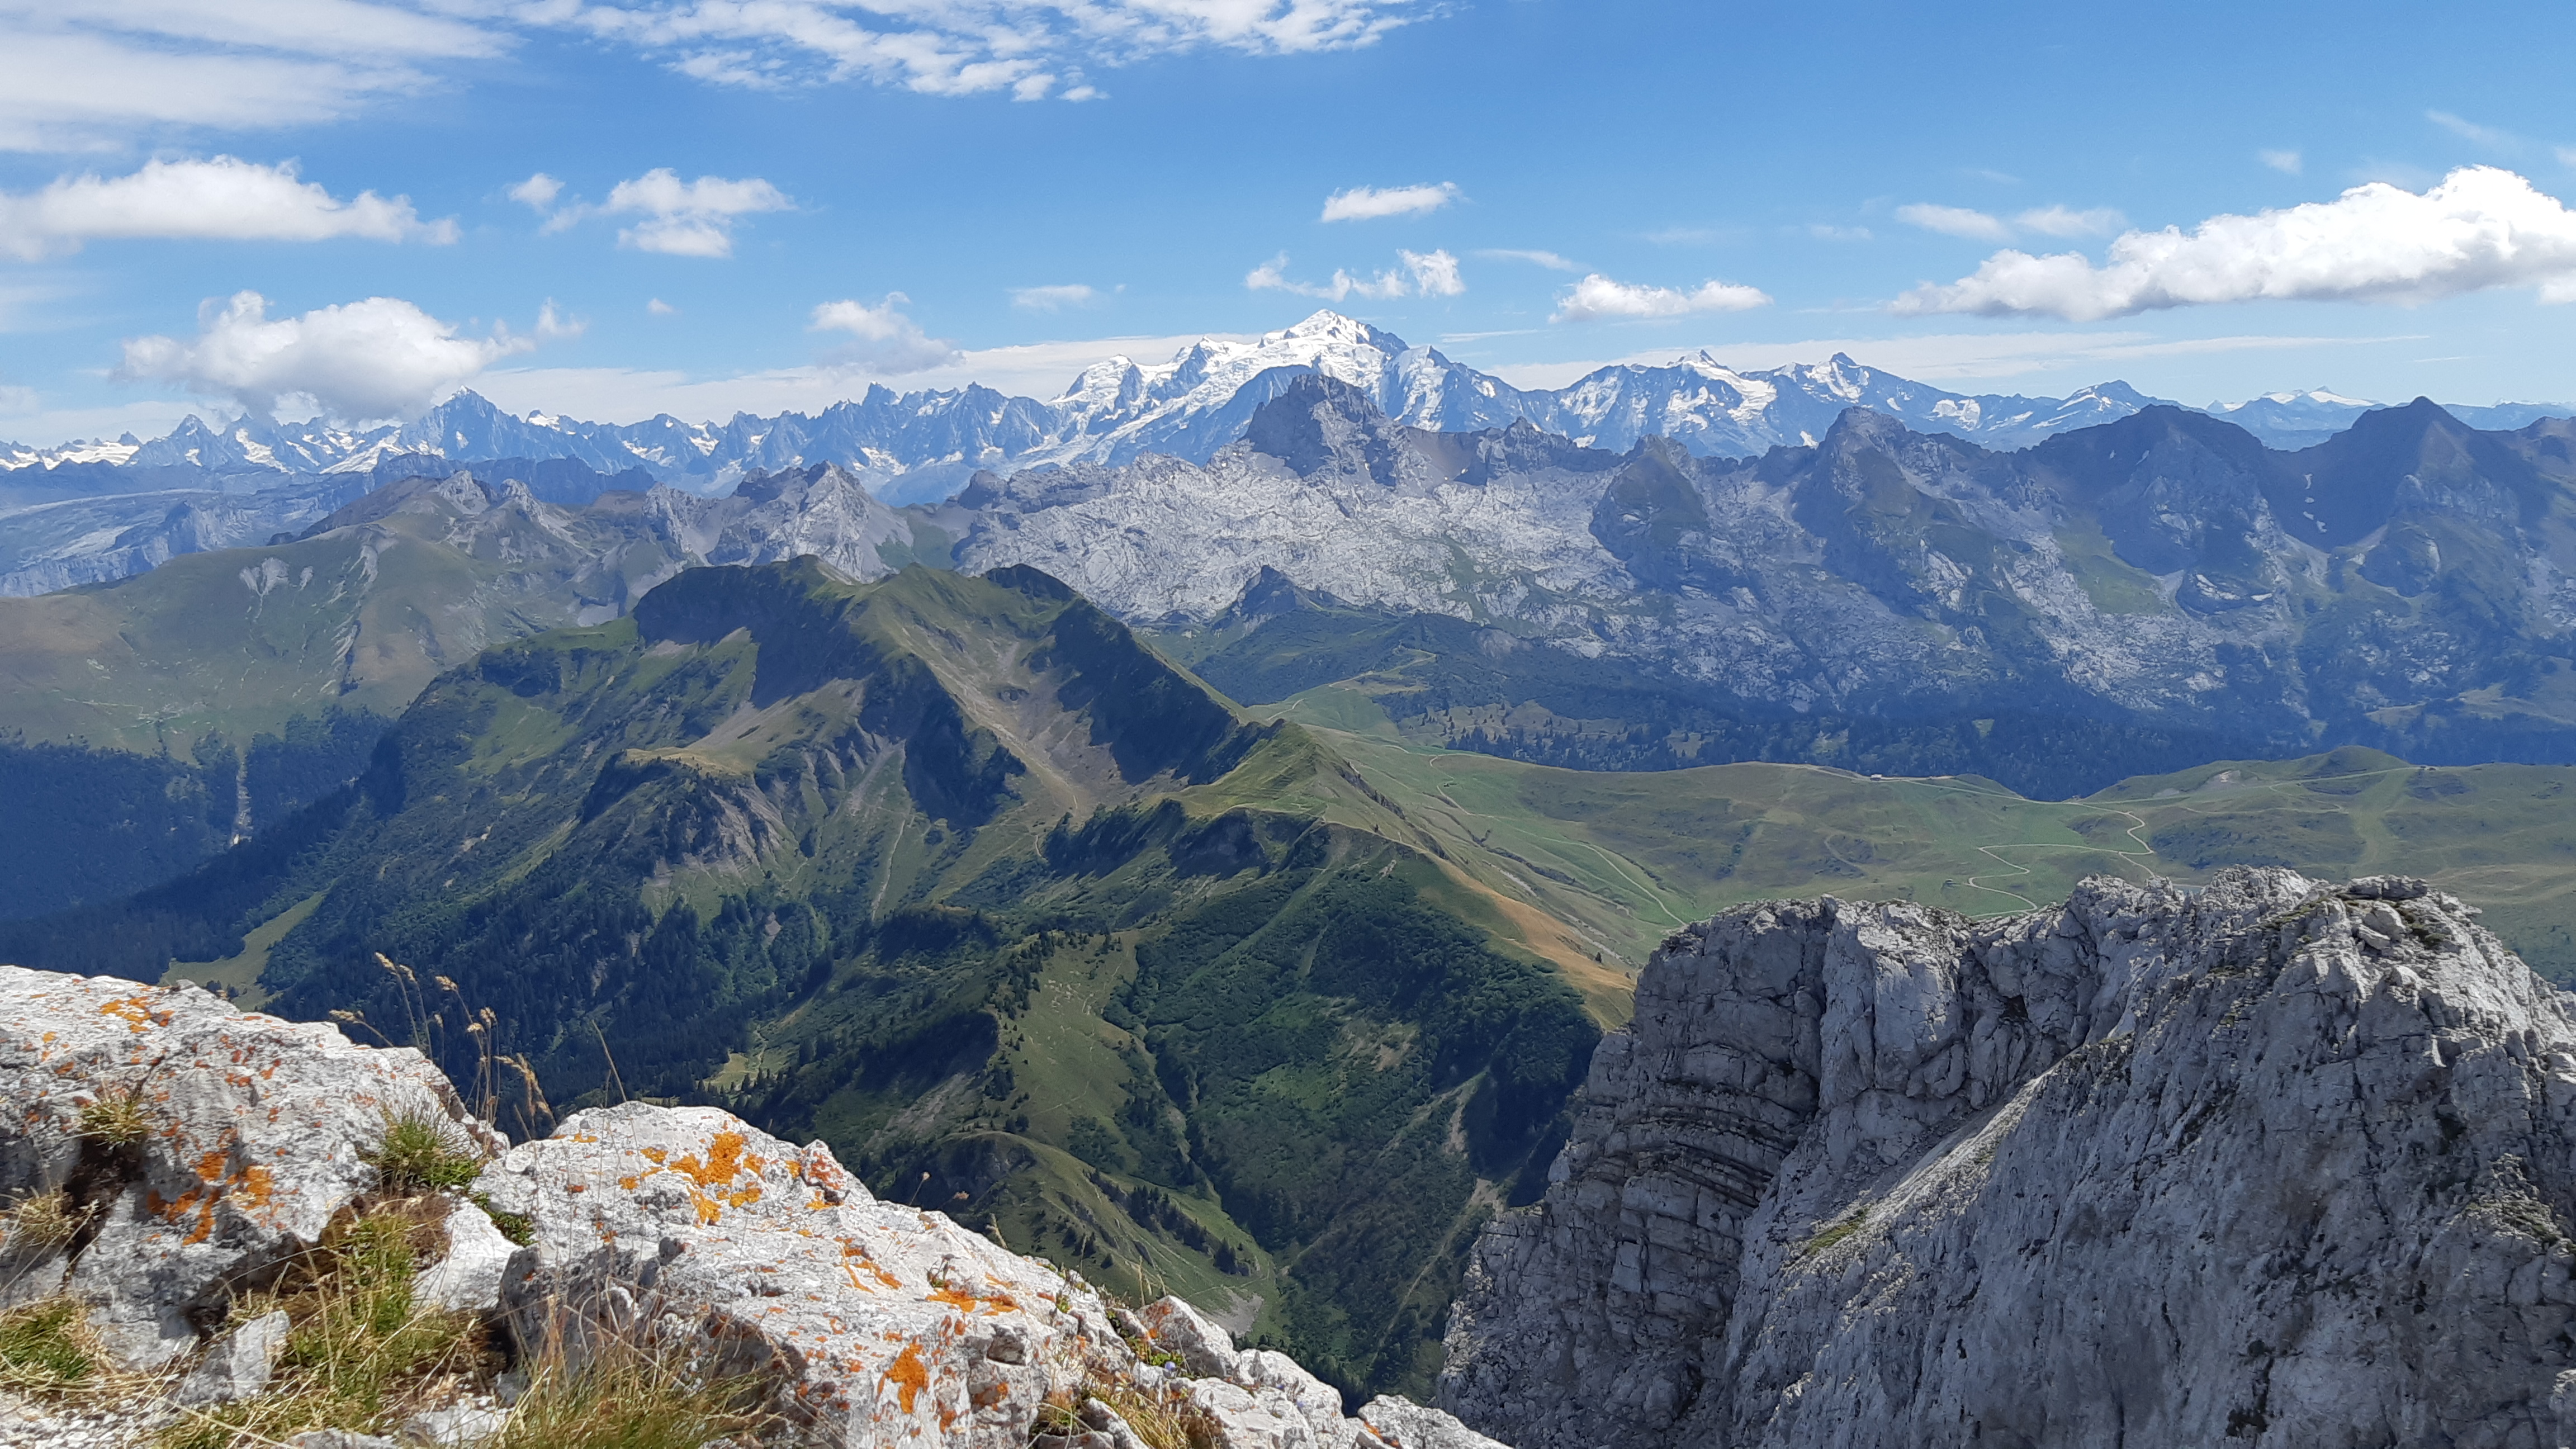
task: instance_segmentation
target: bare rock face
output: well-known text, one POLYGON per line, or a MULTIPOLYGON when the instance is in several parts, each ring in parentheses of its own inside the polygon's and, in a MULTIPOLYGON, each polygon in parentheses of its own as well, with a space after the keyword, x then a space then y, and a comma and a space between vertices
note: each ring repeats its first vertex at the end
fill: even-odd
POLYGON ((460 1137, 498 1141, 469 1117, 445 1078, 416 1051, 360 1048, 327 1024, 298 1024, 239 1010, 193 986, 165 987, 0 967, 0 1200, 64 1188, 91 1217, 65 1255, 69 1276, 50 1280, 85 1302, 107 1349, 128 1369, 157 1367, 198 1343, 189 1312, 216 1307, 231 1285, 317 1242, 330 1219, 378 1176, 360 1155, 380 1140, 387 1113, 424 1113, 452 1120, 460 1137), (83 1108, 115 1098, 131 1100, 141 1139, 123 1146, 83 1133, 83 1108))
POLYGON ((643 1331, 691 1343, 694 1357, 713 1376, 784 1367, 789 1409, 834 1445, 938 1444, 997 1449, 1025 1444, 1044 1398, 1082 1384, 1088 1355, 1129 1358, 1099 1299, 1041 1263, 1012 1254, 939 1214, 879 1203, 817 1143, 800 1149, 756 1131, 720 1109, 628 1105, 574 1114, 551 1138, 512 1148, 481 1180, 492 1204, 534 1220, 533 1266, 506 1294, 521 1342, 566 1341, 577 1359, 585 1339, 643 1331))
POLYGON ((1983 924, 1909 904, 1775 903, 1743 908, 1674 935, 1642 975, 1634 1023, 1598 1048, 1577 1127, 1542 1202, 1487 1229, 1449 1328, 1442 1403, 1467 1423, 1531 1449, 1670 1446, 2565 1445, 2576 1420, 2576 1025, 2568 1005, 2449 897, 2398 877, 2321 887, 2283 870, 2228 872, 2204 891, 2090 880, 2064 906, 1983 924))

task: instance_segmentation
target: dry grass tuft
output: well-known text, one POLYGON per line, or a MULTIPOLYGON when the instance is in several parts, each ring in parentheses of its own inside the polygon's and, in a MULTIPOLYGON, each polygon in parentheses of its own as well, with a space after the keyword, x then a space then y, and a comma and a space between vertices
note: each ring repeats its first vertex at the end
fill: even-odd
POLYGON ((0 1244, 13 1248, 40 1249, 62 1246, 72 1240, 82 1223, 85 1215, 73 1208, 67 1191, 59 1188, 25 1196, 0 1211, 0 1244))
POLYGON ((481 1449, 696 1449, 721 1442, 755 1443, 783 1422, 765 1407, 766 1386, 756 1375, 697 1382, 672 1355, 633 1341, 614 1340, 596 1347, 588 1362, 575 1369, 553 1354, 533 1364, 530 1386, 513 1405, 506 1428, 481 1449))

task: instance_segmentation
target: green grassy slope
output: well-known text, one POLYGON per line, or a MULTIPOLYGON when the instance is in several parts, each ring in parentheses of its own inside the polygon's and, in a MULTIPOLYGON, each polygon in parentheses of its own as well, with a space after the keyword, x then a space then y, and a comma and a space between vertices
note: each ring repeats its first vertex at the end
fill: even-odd
MULTIPOLYGON (((599 579, 587 549, 568 546, 511 506, 468 519, 433 497, 418 508, 295 542, 186 555, 116 583, 32 598, 0 599, 0 731, 35 741, 81 740, 94 746, 191 757, 197 742, 212 734, 238 742, 333 705, 394 715, 436 675, 494 644, 573 622, 586 601, 612 596, 623 573, 599 579)), ((648 572, 661 558, 620 555, 617 567, 648 572)), ((580 514, 593 533, 612 525, 580 514)))
POLYGON ((1304 722, 1474 879, 1562 918, 1611 963, 1639 963, 1670 926, 1749 900, 1798 895, 1911 898, 1981 916, 2057 900, 2092 873, 2199 880, 2232 864, 2285 864, 2324 879, 2385 872, 2426 875, 2487 911, 2487 922, 2552 979, 2576 980, 2576 814, 2566 807, 2576 768, 2516 765, 2421 767, 2355 747, 2291 761, 2215 762, 2172 774, 2136 777, 2077 801, 2030 801, 1980 777, 1878 778, 1825 767, 1749 763, 1650 773, 1581 773, 1414 743, 1356 691, 1328 685, 1256 714, 1304 722))
POLYGON ((1592 962, 1516 921, 1308 730, 1251 724, 1042 573, 1009 570, 988 581, 917 568, 871 586, 843 585, 809 563, 683 573, 617 622, 535 635, 439 677, 408 709, 357 786, 188 880, 127 901, 0 932, 0 956, 69 969, 196 973, 269 992, 268 1009, 303 1018, 348 1011, 391 1041, 418 1040, 465 1080, 479 1074, 467 1013, 492 1011, 486 1038, 527 1056, 560 1107, 636 1094, 721 1101, 777 1132, 824 1136, 885 1195, 947 1210, 1135 1291, 1174 1286, 1358 1388, 1425 1387, 1466 1239, 1552 1156, 1598 1027, 1552 961, 1592 962), (398 981, 371 964, 379 950, 412 968, 398 981))

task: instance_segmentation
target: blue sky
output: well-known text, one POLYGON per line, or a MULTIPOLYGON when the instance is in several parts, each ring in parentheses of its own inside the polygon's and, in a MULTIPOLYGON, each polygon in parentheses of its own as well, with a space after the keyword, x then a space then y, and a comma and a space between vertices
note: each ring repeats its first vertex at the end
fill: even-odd
POLYGON ((1699 350, 1748 368, 1843 351, 1955 389, 2058 392, 2113 376, 2192 403, 2312 385, 2379 399, 2576 400, 2576 215, 2576 121, 2563 106, 2571 45, 2566 11, 2536 6, 1744 6, 1551 0, 886 0, 870 9, 815 0, 89 0, 73 8, 0 0, 0 51, 19 58, 0 117, 0 436, 39 445, 248 407, 395 414, 462 384, 509 405, 608 420, 816 406, 876 381, 1053 395, 1083 362, 1114 352, 1161 358, 1190 335, 1271 330, 1328 304, 1525 384, 1557 384, 1598 363, 1699 350))

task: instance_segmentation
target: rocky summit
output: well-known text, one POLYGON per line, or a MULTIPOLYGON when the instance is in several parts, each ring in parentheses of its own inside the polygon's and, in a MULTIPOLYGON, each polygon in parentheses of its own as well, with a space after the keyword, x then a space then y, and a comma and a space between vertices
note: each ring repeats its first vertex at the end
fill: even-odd
POLYGON ((1791 901, 1743 908, 1673 934, 1640 979, 1635 1020, 1597 1050, 1578 1123, 1542 1201, 1488 1228, 1450 1325, 1442 1402, 1470 1424, 1530 1449, 1661 1446, 2561 1445, 2576 1426, 2576 1248, 2566 1228, 2575 1197, 2576 1029, 2569 1003, 2499 945, 2461 902, 2411 879, 2378 876, 2332 887, 2271 868, 2229 872, 2201 891, 2094 879, 2061 906, 1982 923, 1908 904, 1791 901))
POLYGON ((537 1365, 588 1367, 638 1353, 685 1379, 755 1387, 767 1443, 1089 1449, 1500 1449, 1441 1411, 1382 1396, 1346 1417, 1341 1394, 1277 1351, 1239 1349, 1223 1327, 1175 1297, 1136 1309, 924 1209, 877 1200, 819 1142, 797 1148, 718 1110, 629 1103, 572 1114, 549 1138, 507 1146, 417 1050, 353 1045, 337 1028, 240 1012, 202 990, 0 967, 0 1166, 2 1307, 68 1303, 79 1322, 65 1337, 106 1359, 83 1394, 24 1398, 18 1357, 0 1386, 0 1440, 17 1446, 163 1443, 188 1422, 273 1423, 296 1432, 255 1440, 314 1449, 548 1441, 513 1425, 537 1365), (217 1420, 315 1375, 335 1342, 307 1296, 263 1312, 261 1292, 395 1198, 387 1145, 403 1123, 429 1125, 480 1169, 471 1182, 404 1198, 401 1211, 433 1228, 404 1311, 478 1321, 492 1348, 480 1364, 329 1422, 217 1420), (25 1204, 57 1203, 42 1222, 25 1204))

